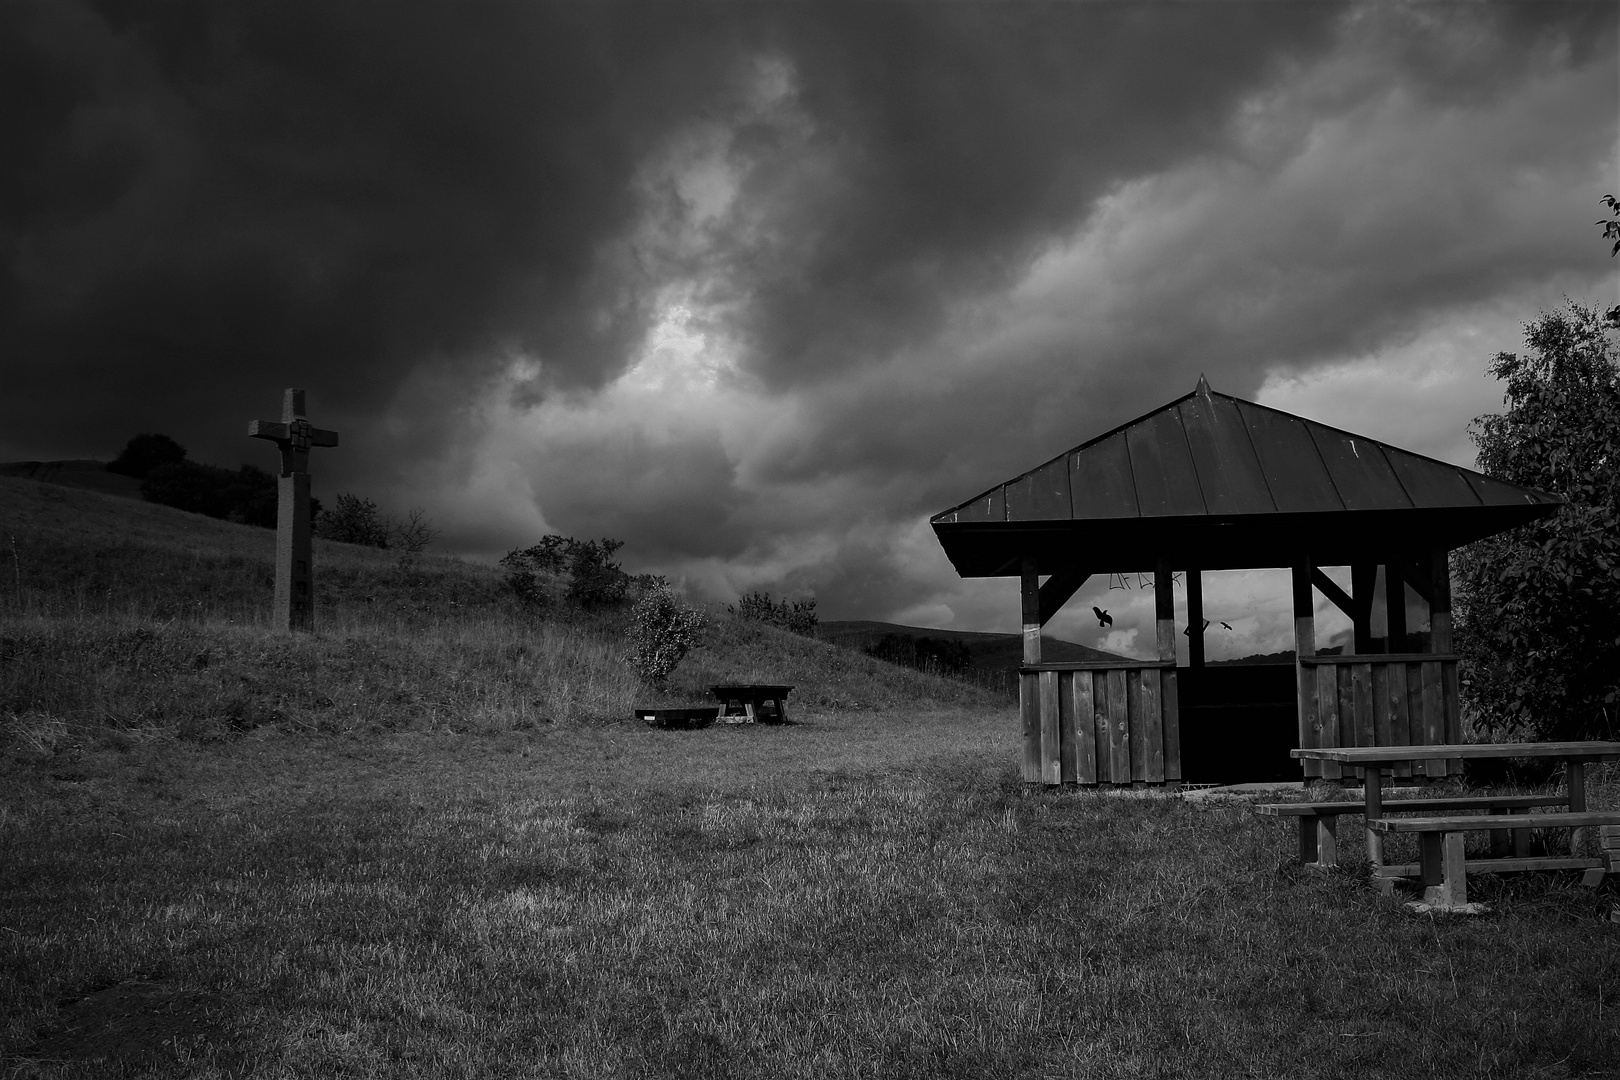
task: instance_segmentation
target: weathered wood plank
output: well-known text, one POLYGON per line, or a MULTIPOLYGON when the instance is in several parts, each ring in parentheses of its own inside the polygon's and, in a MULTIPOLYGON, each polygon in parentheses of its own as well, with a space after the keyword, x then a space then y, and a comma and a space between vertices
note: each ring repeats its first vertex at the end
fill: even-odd
POLYGON ((1389 688, 1392 665, 1385 663, 1374 663, 1369 665, 1370 671, 1370 704, 1372 716, 1372 745, 1391 745, 1391 717, 1389 688))
POLYGON ((1161 672, 1161 687, 1164 728, 1165 778, 1167 782, 1180 782, 1183 778, 1179 724, 1180 716, 1179 703, 1178 674, 1174 667, 1161 672))
POLYGON ((1110 681, 1106 671, 1093 671, 1092 675, 1094 692, 1093 739, 1098 783, 1112 782, 1112 735, 1111 710, 1109 705, 1110 681))
POLYGON ((1060 783, 1071 784, 1077 782, 1078 770, 1073 687, 1075 672, 1054 672, 1057 680, 1059 758, 1060 762, 1060 783))
MULTIPOLYGON (((1407 675, 1408 733, 1407 745, 1424 745, 1422 669, 1422 663, 1407 663, 1406 667, 1407 675)), ((1425 775, 1419 763, 1409 762, 1410 775, 1415 776, 1425 775)))
POLYGON ((1129 708, 1127 688, 1127 670, 1108 671, 1106 676, 1110 759, 1110 782, 1117 784, 1129 784, 1132 775, 1129 730, 1129 708))
POLYGON ((1050 787, 1061 783, 1061 761, 1059 672, 1041 672, 1037 675, 1041 704, 1042 782, 1050 787))
POLYGON ((1023 664, 1028 665, 1040 664, 1041 658, 1039 603, 1039 581, 1036 557, 1026 554, 1021 557, 1020 584, 1022 619, 1023 664))
POLYGON ((1372 677, 1373 663, 1356 664, 1349 669, 1352 690, 1355 745, 1366 746, 1378 745, 1374 723, 1373 710, 1374 693, 1372 677))
MULTIPOLYGON (((1354 666, 1343 666, 1335 669, 1335 678, 1339 726, 1337 746, 1353 746, 1360 745, 1356 739, 1354 688, 1352 677, 1354 666)), ((1344 768, 1343 776, 1359 778, 1363 775, 1359 768, 1344 768)))
POLYGON ((1165 780, 1161 671, 1152 669, 1145 669, 1140 673, 1141 685, 1142 731, 1144 746, 1145 781, 1152 783, 1161 783, 1165 780))
POLYGON ((1065 728, 1064 737, 1074 739, 1075 782, 1082 785, 1093 785, 1097 782, 1095 715, 1093 688, 1094 674, 1088 671, 1068 672, 1070 680, 1071 706, 1069 714, 1073 728, 1065 728))
MULTIPOLYGON (((1442 699, 1444 707, 1444 727, 1446 734, 1444 741, 1448 743, 1457 743, 1462 741, 1460 714, 1458 675, 1457 661, 1441 661, 1442 683, 1442 699)), ((1447 767, 1448 775, 1460 775, 1462 771, 1461 759, 1449 759, 1447 767)))
POLYGON ((1020 706, 1023 734, 1022 778, 1025 783, 1039 783, 1041 776, 1040 741, 1039 673, 1027 672, 1020 674, 1020 706))
MULTIPOLYGON (((1388 682, 1388 705, 1390 720, 1390 732, 1388 740, 1380 745, 1400 746, 1411 744, 1410 729, 1410 714, 1407 689, 1407 664, 1398 662, 1385 665, 1388 682)), ((1392 776, 1400 778, 1411 777, 1411 766, 1409 762, 1396 762, 1391 767, 1392 776)))
MULTIPOLYGON (((1443 685, 1439 662, 1425 662, 1420 665, 1422 690, 1422 728, 1424 745, 1437 745, 1446 742, 1444 714, 1443 685)), ((1430 777, 1445 776, 1447 765, 1445 759, 1425 759, 1422 763, 1424 775, 1430 777)))
POLYGON ((1130 778, 1133 782, 1146 781, 1146 744, 1145 739, 1146 721, 1143 715, 1142 682, 1146 669, 1127 672, 1127 694, 1129 725, 1129 744, 1130 778))
MULTIPOLYGON (((1323 748, 1341 746, 1338 690, 1337 667, 1319 667, 1314 670, 1315 679, 1316 745, 1323 748)), ((1341 779, 1344 770, 1337 762, 1323 762, 1322 777, 1329 779, 1341 779)))

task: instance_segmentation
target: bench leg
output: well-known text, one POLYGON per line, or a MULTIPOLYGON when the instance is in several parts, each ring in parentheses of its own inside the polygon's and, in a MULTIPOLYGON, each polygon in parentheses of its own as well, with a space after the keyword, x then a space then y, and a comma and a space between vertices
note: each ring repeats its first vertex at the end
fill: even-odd
MULTIPOLYGON (((1506 857, 1510 851, 1512 839, 1512 829, 1492 829, 1489 834, 1490 852, 1493 857, 1506 857)), ((1501 814, 1505 811, 1492 809, 1492 816, 1496 816, 1501 814)))
POLYGON ((1437 907, 1461 907, 1467 905, 1466 866, 1464 847, 1464 834, 1459 831, 1440 834, 1421 833, 1423 866, 1424 901, 1437 907))
POLYGON ((1326 868, 1336 866, 1336 816, 1301 816, 1299 820, 1299 857, 1302 864, 1326 868))

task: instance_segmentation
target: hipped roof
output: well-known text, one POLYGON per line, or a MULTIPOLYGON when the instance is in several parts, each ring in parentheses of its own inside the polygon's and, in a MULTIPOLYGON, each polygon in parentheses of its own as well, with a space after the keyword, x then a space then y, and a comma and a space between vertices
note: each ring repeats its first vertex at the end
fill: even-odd
POLYGON ((1042 575, 1076 564, 1092 573, 1147 570, 1161 554, 1179 568, 1230 569, 1290 566, 1303 555, 1319 566, 1405 558, 1438 545, 1448 550, 1552 513, 1564 502, 1559 496, 1509 483, 1256 403, 1214 392, 1202 378, 1194 392, 1081 445, 930 519, 952 563, 963 577, 1017 575, 1022 555, 1035 554, 1042 575))

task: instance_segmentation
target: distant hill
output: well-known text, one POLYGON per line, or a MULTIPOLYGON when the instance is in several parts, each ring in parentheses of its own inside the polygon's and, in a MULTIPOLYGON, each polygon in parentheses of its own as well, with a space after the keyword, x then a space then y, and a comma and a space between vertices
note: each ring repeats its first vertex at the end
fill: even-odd
MULTIPOLYGON (((861 650, 888 635, 942 640, 960 643, 970 650, 972 669, 986 673, 1015 673, 1022 664, 1022 639, 1020 634, 1001 634, 917 627, 870 620, 822 621, 816 630, 819 638, 845 647, 861 650)), ((1126 659, 1117 655, 1042 634, 1042 660, 1054 662, 1082 662, 1126 659)))
POLYGON ((0 463, 0 476, 15 477, 98 492, 105 494, 141 500, 140 481, 134 478, 107 471, 105 462, 85 459, 48 461, 29 461, 0 463))

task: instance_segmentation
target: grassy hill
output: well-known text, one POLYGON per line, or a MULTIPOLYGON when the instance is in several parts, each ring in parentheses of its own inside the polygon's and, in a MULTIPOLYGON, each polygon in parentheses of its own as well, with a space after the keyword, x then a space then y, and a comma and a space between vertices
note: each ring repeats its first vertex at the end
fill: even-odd
MULTIPOLYGON (((916 638, 928 638, 962 644, 970 651, 972 671, 982 674, 997 675, 1008 681, 1015 676, 1022 663, 1022 640, 1020 635, 924 628, 871 620, 826 621, 818 627, 817 637, 859 651, 889 635, 916 638)), ((1117 655, 1043 634, 1041 638, 1043 660, 1051 662, 1079 662, 1122 659, 1117 655)))
POLYGON ((714 681, 766 681, 796 684, 789 706, 798 711, 912 708, 1005 708, 1004 699, 977 687, 888 664, 840 647, 714 613, 705 644, 682 661, 662 693, 642 684, 627 665, 623 613, 538 613, 513 597, 498 569, 441 556, 404 559, 392 552, 316 539, 317 634, 288 636, 266 625, 273 584, 274 533, 93 491, 0 476, 0 722, 14 739, 61 740, 89 731, 114 740, 159 730, 207 740, 270 724, 292 731, 509 730, 561 722, 626 720, 636 705, 702 703, 714 681))

